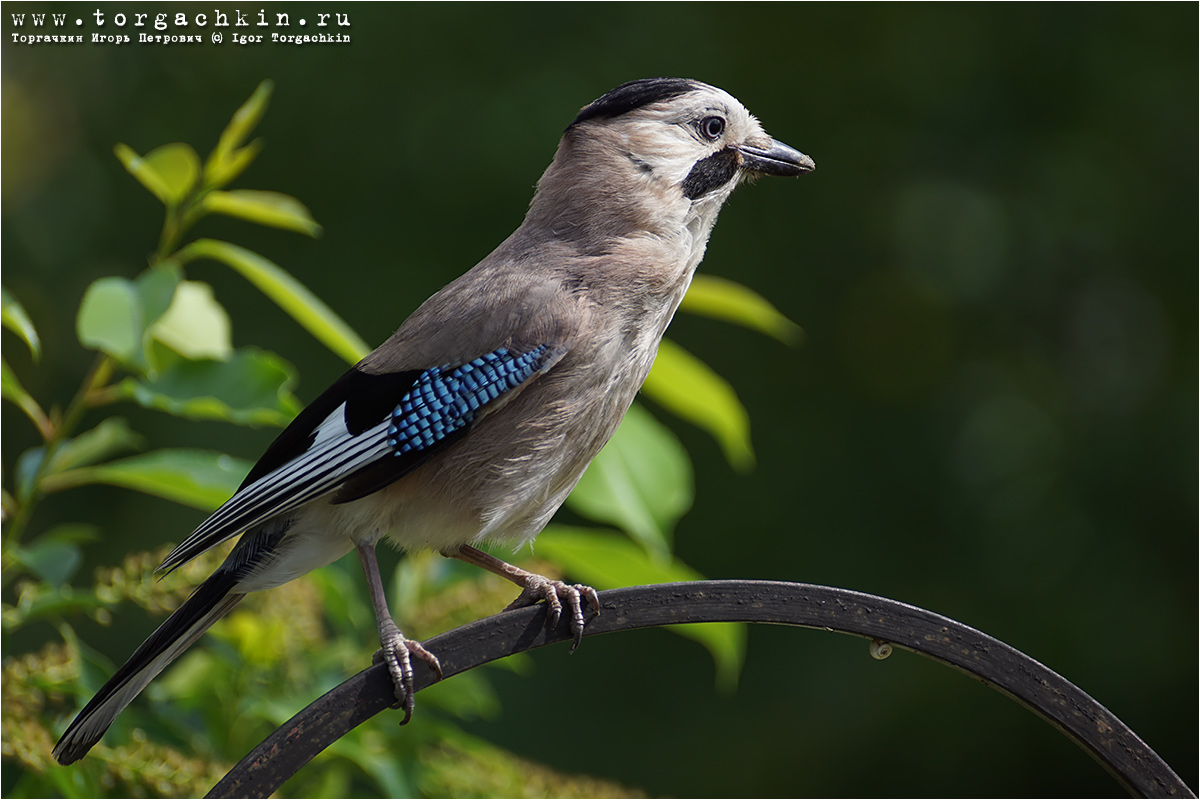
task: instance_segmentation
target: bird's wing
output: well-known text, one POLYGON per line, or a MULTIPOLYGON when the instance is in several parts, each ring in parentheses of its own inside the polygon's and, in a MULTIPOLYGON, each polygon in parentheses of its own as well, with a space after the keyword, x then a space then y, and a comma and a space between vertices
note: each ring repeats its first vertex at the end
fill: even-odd
POLYGON ((499 408, 561 359, 567 348, 545 343, 530 349, 499 348, 464 363, 386 374, 371 374, 353 368, 296 417, 257 463, 237 492, 167 556, 159 569, 169 571, 238 533, 334 491, 333 503, 358 499, 394 482, 467 433, 485 415, 499 408))

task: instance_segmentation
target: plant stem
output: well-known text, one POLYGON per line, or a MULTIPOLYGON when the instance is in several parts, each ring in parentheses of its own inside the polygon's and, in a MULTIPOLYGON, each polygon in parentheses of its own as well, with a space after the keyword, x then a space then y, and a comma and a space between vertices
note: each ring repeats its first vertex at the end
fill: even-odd
POLYGON ((163 260, 174 248, 183 231, 181 230, 179 208, 168 204, 158 247, 151 262, 151 266, 163 260))
POLYGON ((107 382, 112 375, 115 364, 109 356, 100 353, 60 421, 47 440, 44 454, 29 485, 30 489, 24 497, 18 490, 16 511, 4 535, 4 548, 6 552, 21 541, 22 534, 41 496, 38 490, 57 452, 64 441, 69 439, 90 405, 89 397, 107 382))
POLYGON ((151 267, 168 258, 178 245, 181 238, 202 214, 201 202, 207 190, 201 189, 190 195, 183 203, 176 205, 168 205, 158 247, 151 263, 151 267))

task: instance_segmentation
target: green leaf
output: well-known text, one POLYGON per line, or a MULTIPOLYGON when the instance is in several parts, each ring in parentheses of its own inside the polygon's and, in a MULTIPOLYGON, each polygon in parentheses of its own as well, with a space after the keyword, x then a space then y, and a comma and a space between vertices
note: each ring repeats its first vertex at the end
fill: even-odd
POLYGON ((706 430, 717 440, 730 464, 740 472, 752 468, 755 459, 750 437, 749 415, 729 383, 696 357, 670 340, 662 339, 652 370, 642 388, 643 392, 666 409, 706 430))
POLYGON ((749 288, 730 280, 698 273, 693 280, 680 306, 682 310, 738 324, 759 331, 788 345, 797 346, 803 342, 804 332, 802 328, 790 320, 763 297, 749 288))
POLYGON ((75 544, 89 543, 99 541, 103 538, 100 530, 97 526, 87 523, 64 523, 55 526, 38 537, 38 541, 54 541, 75 544))
POLYGON ((105 352, 127 366, 148 371, 151 367, 147 354, 148 330, 168 309, 181 277, 178 265, 166 261, 146 271, 135 282, 116 276, 98 279, 87 288, 77 318, 77 335, 82 344, 105 352))
MULTIPOLYGON (((64 591, 60 585, 42 582, 24 581, 19 584, 19 599, 15 607, 5 604, 3 608, 3 631, 9 633, 37 620, 48 619, 57 622, 69 616, 93 612, 104 605, 91 591, 64 591)), ((105 673, 111 674, 111 666, 105 673)), ((96 688, 100 686, 101 681, 96 683, 96 688)), ((95 692, 88 692, 89 696, 95 692)))
POLYGON ((146 326, 152 324, 167 312, 173 301, 178 288, 183 279, 182 268, 177 264, 168 260, 155 265, 141 273, 134 281, 146 326))
POLYGON ((289 195, 268 191, 246 190, 218 191, 214 189, 204 197, 201 206, 206 213, 218 213, 241 218, 264 225, 297 231, 315 237, 321 233, 321 226, 315 222, 307 208, 297 199, 289 195))
POLYGON ((175 257, 182 263, 201 258, 210 258, 224 263, 237 271, 271 299, 329 349, 350 363, 357 363, 370 349, 354 331, 339 316, 302 284, 277 265, 256 253, 226 242, 209 239, 200 239, 182 248, 175 257))
POLYGON ((49 435, 47 417, 37 402, 24 388, 5 360, 0 359, 0 397, 16 404, 39 429, 43 436, 49 435))
POLYGON ((78 546, 69 543, 39 540, 25 548, 19 548, 16 555, 19 562, 27 569, 40 579, 52 585, 57 585, 67 582, 79 565, 81 558, 78 546))
POLYGON ((226 185, 240 174, 249 164, 261 148, 261 142, 256 141, 243 148, 242 144, 257 125, 265 113, 273 88, 273 81, 263 80, 252 95, 233 115, 230 122, 223 131, 216 146, 205 164, 206 183, 214 188, 226 185))
POLYGON ((122 393, 142 406, 163 411, 190 419, 227 421, 235 424, 285 426, 301 408, 290 391, 295 382, 294 369, 273 353, 247 347, 238 351, 226 361, 204 360, 179 360, 170 364, 155 377, 145 379, 127 378, 118 385, 122 393))
POLYGON ((112 417, 104 420, 94 428, 61 443, 55 453, 48 470, 50 474, 100 462, 124 450, 138 449, 141 445, 142 437, 130 428, 124 418, 112 417))
POLYGON ((170 306, 149 331, 151 336, 189 359, 208 359, 227 360, 232 354, 231 325, 228 313, 214 297, 212 287, 205 283, 192 281, 183 281, 177 287, 170 306))
MULTIPOLYGON (((473 718, 481 718, 494 717, 502 711, 502 706, 488 678, 481 671, 473 671, 458 674, 454 682, 439 682, 422 690, 422 696, 431 706, 444 710, 453 718, 463 720, 473 718), (459 677, 468 679, 459 683, 459 677)), ((394 797, 399 795, 388 795, 394 797)))
POLYGON ((670 431, 639 405, 634 404, 610 441, 595 458, 567 500, 568 506, 576 512, 592 519, 619 527, 656 557, 665 558, 669 554, 671 533, 677 520, 690 508, 693 498, 691 463, 682 445, 670 431))
POLYGON ((63 524, 55 527, 39 536, 31 545, 16 547, 16 557, 19 563, 48 584, 56 586, 67 582, 82 561, 78 543, 100 539, 96 526, 84 524, 63 524))
POLYGON ((219 164, 213 164, 211 158, 205 169, 205 185, 211 189, 218 189, 229 184, 248 168, 263 148, 263 143, 261 139, 256 139, 244 147, 235 150, 230 154, 219 164))
POLYGON ((82 345, 103 351, 123 363, 145 365, 141 347, 141 336, 145 327, 141 324, 140 304, 135 286, 131 281, 118 277, 106 277, 93 282, 86 291, 77 317, 77 335, 82 345))
POLYGON ((142 157, 125 144, 118 143, 113 150, 125 169, 166 205, 177 206, 192 190, 200 173, 200 159, 188 144, 174 143, 161 146, 142 157))
POLYGON ((0 396, 23 408, 23 403, 32 399, 23 387, 16 375, 11 369, 5 360, 0 359, 0 396))
POLYGON ((379 788, 379 795, 386 797, 410 797, 416 794, 401 763, 385 747, 384 741, 377 737, 358 736, 356 731, 335 741, 329 748, 330 753, 346 759, 363 771, 379 788))
POLYGON ((43 445, 25 450, 18 458, 15 468, 15 484, 17 492, 17 498, 23 503, 33 496, 37 487, 34 481, 45 457, 46 449, 43 445))
POLYGON ((43 485, 47 493, 87 484, 100 483, 132 489, 207 511, 215 509, 233 494, 251 467, 249 462, 222 453, 190 449, 164 449, 103 464, 75 469, 47 478, 43 485))
POLYGON ((0 323, 18 335, 27 344, 35 361, 41 358, 41 345, 39 337, 33 325, 24 308, 6 288, 0 288, 0 296, 2 300, 0 304, 0 323))
MULTIPOLYGON (((666 560, 652 557, 642 548, 620 535, 610 532, 563 526, 551 525, 538 537, 536 552, 561 566, 572 578, 601 589, 629 586, 701 580, 702 575, 676 558, 666 560)), ((717 683, 724 689, 734 689, 744 659, 746 640, 745 625, 722 623, 704 623, 692 625, 672 626, 669 630, 700 642, 710 651, 717 668, 717 683)))

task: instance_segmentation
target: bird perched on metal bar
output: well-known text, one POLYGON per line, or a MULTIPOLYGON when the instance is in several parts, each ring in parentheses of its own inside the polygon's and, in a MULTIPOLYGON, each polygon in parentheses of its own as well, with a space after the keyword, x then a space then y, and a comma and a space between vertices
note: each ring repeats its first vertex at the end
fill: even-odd
POLYGON ((520 227, 483 261, 422 304, 385 343, 346 373, 296 417, 254 466, 237 492, 168 556, 159 569, 170 570, 238 534, 243 536, 222 565, 147 639, 70 724, 52 753, 61 764, 76 762, 97 742, 119 712, 160 672, 248 593, 278 586, 357 549, 365 572, 386 662, 407 722, 413 707, 413 657, 441 672, 435 655, 403 636, 389 614, 374 549, 382 538, 405 550, 430 548, 505 576, 523 588, 513 607, 547 601, 553 625, 566 605, 577 645, 585 624, 585 605, 600 612, 595 591, 530 574, 472 547, 484 540, 520 547, 541 531, 622 419, 652 366, 662 335, 690 284, 721 206, 745 176, 797 176, 815 169, 812 159, 768 136, 754 117, 726 91, 692 80, 656 77, 622 84, 582 109, 565 131, 520 227))

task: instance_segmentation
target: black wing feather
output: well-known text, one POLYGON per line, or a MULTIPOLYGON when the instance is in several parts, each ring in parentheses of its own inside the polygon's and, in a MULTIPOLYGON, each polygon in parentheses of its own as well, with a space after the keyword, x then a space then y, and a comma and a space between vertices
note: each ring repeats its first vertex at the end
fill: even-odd
POLYGON ((421 374, 421 369, 393 373, 373 374, 363 372, 356 366, 344 374, 295 417, 285 429, 267 449, 239 486, 239 490, 305 453, 314 442, 317 429, 342 403, 346 405, 345 420, 347 428, 352 435, 358 435, 381 421, 390 413, 398 398, 404 395, 421 374))

